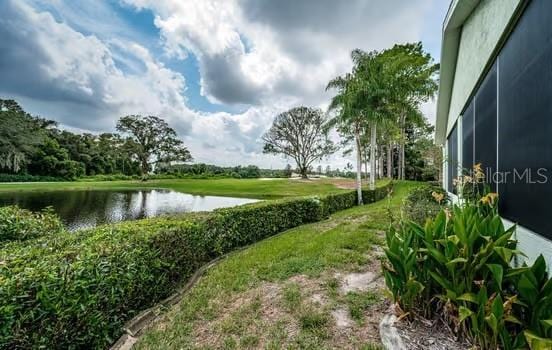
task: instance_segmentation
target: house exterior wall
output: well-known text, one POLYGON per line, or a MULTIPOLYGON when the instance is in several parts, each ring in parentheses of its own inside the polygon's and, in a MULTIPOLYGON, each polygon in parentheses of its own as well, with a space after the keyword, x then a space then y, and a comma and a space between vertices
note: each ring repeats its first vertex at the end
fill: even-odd
MULTIPOLYGON (((477 86, 485 75, 490 64, 495 60, 497 50, 501 44, 502 39, 517 11, 521 8, 520 4, 525 0, 457 0, 450 6, 454 8, 463 2, 478 2, 471 13, 465 20, 461 26, 455 66, 450 65, 441 69, 454 69, 454 78, 450 95, 450 104, 446 115, 437 114, 437 118, 445 118, 446 132, 445 141, 456 122, 458 130, 458 159, 461 165, 462 150, 461 143, 462 138, 461 129, 462 119, 461 115, 477 86)), ((526 254, 528 258, 515 262, 519 264, 524 262, 531 263, 541 254, 543 254, 549 267, 552 268, 552 241, 522 226, 518 226, 515 236, 519 243, 518 248, 526 254)), ((443 150, 446 160, 449 156, 447 142, 437 141, 443 144, 443 150)), ((447 179, 448 172, 446 162, 443 169, 444 179, 447 179)), ((502 219, 506 227, 513 225, 510 221, 502 219)), ((443 49, 450 49, 450 43, 444 43, 443 49)), ((446 189, 451 192, 451 188, 446 189)), ((452 195, 453 199, 457 197, 452 195)))
POLYGON ((516 10, 521 0, 482 0, 463 24, 460 36, 460 40, 448 117, 447 130, 447 136, 460 114, 488 64, 493 59, 492 55, 516 10))

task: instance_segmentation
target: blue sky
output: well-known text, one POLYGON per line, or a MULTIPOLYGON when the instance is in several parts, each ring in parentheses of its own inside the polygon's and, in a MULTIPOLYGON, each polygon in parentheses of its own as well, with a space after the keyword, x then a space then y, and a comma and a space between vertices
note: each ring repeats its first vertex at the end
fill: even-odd
MULTIPOLYGON (((99 132, 112 130, 118 118, 127 114, 156 114, 168 119, 188 145, 197 161, 221 164, 256 164, 267 167, 285 166, 286 160, 262 154, 259 139, 278 113, 300 104, 325 108, 331 96, 324 88, 328 80, 350 69, 349 51, 355 48, 369 50, 386 48, 398 42, 422 41, 427 50, 438 60, 441 35, 441 23, 448 7, 447 0, 201 0, 4 0, 0 5, 0 37, 4 38, 0 44, 0 98, 16 98, 27 111, 58 121, 62 127, 77 131, 99 132)), ((344 166, 349 160, 337 155, 322 164, 344 166)), ((434 113, 434 103, 427 103, 422 109, 432 121, 434 113)))

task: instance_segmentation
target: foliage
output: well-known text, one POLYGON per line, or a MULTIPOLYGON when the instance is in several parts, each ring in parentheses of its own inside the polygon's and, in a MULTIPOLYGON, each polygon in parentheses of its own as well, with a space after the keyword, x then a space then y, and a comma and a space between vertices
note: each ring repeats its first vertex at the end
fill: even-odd
POLYGON ((165 165, 161 166, 156 169, 156 174, 168 174, 180 177, 196 177, 211 178, 215 177, 228 178, 257 178, 261 177, 262 173, 261 169, 254 165, 230 167, 224 167, 201 163, 197 163, 193 164, 183 164, 165 165))
POLYGON ((403 212, 406 219, 416 222, 418 224, 423 226, 428 218, 434 218, 449 201, 448 196, 445 190, 437 186, 423 185, 412 190, 406 198, 403 207, 403 212))
POLYGON ((307 178, 307 174, 311 165, 316 161, 320 160, 336 151, 333 143, 328 137, 328 133, 325 127, 328 120, 325 114, 321 110, 302 106, 293 108, 276 116, 271 127, 263 136, 264 147, 262 152, 272 154, 280 154, 294 159, 297 165, 297 169, 303 178, 307 178))
MULTIPOLYGON (((324 197, 301 197, 294 199, 271 201, 218 210, 210 213, 192 214, 122 223, 73 233, 64 232, 18 243, 7 243, 0 252, 0 348, 98 348, 107 346, 120 334, 122 325, 141 310, 166 297, 200 265, 221 254, 299 225, 320 220, 339 206, 326 207, 324 197)), ((382 198, 387 192, 388 185, 376 193, 365 193, 370 198, 382 198)))
POLYGON ((439 179, 442 166, 442 150, 440 146, 434 144, 433 137, 434 131, 434 127, 425 120, 420 120, 417 124, 413 124, 406 127, 405 132, 406 139, 405 146, 405 178, 410 180, 421 181, 430 181, 439 179))
MULTIPOLYGON (((532 267, 513 268, 512 263, 516 257, 522 254, 516 247, 517 242, 512 238, 516 226, 505 229, 497 210, 496 193, 472 191, 470 197, 462 199, 459 205, 443 209, 433 219, 429 219, 423 227, 412 221, 404 221, 397 227, 391 227, 386 235, 387 246, 384 250, 389 261, 383 265, 386 283, 399 307, 410 316, 439 317, 451 326, 455 332, 483 349, 523 349, 527 344, 534 349, 549 348, 552 343, 551 325, 552 311, 552 283, 548 276, 543 257, 539 257, 532 267)), ((476 164, 474 178, 482 180, 480 166, 476 164)), ((471 187, 478 188, 477 182, 471 187)), ((460 180, 467 187, 465 180, 460 180)))
MULTIPOLYGON (((332 214, 331 219, 307 225, 303 225, 255 244, 242 251, 231 254, 220 264, 215 265, 186 296, 176 311, 163 316, 161 321, 166 327, 149 328, 145 331, 136 345, 136 349, 192 348, 205 340, 194 330, 208 319, 211 324, 217 324, 221 318, 226 326, 230 308, 235 309, 233 301, 245 295, 249 301, 250 291, 265 287, 267 282, 282 288, 282 309, 292 317, 265 327, 256 327, 252 334, 250 327, 241 327, 237 336, 253 334, 260 337, 269 349, 277 349, 288 343, 289 348, 314 349, 333 349, 337 346, 364 349, 361 339, 354 337, 344 340, 330 332, 328 338, 317 338, 308 344, 304 344, 305 335, 302 331, 291 334, 284 329, 288 321, 298 321, 304 309, 300 307, 312 304, 308 295, 322 290, 301 290, 300 297, 296 291, 288 292, 295 286, 301 286, 305 284, 291 282, 294 276, 305 276, 310 281, 318 281, 331 300, 324 308, 330 310, 337 305, 348 310, 348 300, 338 293, 339 281, 334 275, 336 271, 361 269, 373 259, 367 252, 381 245, 379 232, 385 229, 389 223, 385 214, 389 207, 393 211, 398 210, 404 197, 415 184, 408 182, 399 182, 393 184, 393 192, 389 199, 363 206, 358 206, 332 214)), ((214 348, 221 348, 228 333, 217 326, 210 328, 211 339, 220 339, 208 344, 214 348)), ((253 320, 253 324, 257 324, 256 312, 239 313, 241 322, 253 320)), ((230 320, 238 319, 232 316, 230 320)))
POLYGON ((113 133, 105 133, 94 135, 86 133, 78 134, 58 129, 55 122, 32 116, 24 111, 14 100, 0 100, 0 122, 3 126, 0 130, 0 172, 8 174, 55 177, 71 180, 86 175, 90 176, 99 175, 122 174, 130 176, 140 174, 150 167, 152 161, 168 164, 174 161, 186 161, 191 159, 188 151, 176 137, 176 133, 161 118, 131 116, 122 118, 118 126, 121 131, 131 133, 134 137, 126 137, 113 133), (134 132, 149 137, 147 142, 142 138, 137 138, 134 132))
POLYGON ((15 206, 0 207, 0 243, 8 241, 21 241, 46 235, 59 234, 63 229, 63 225, 59 219, 52 210, 48 208, 40 212, 35 213, 15 206))
MULTIPOLYGON (((376 176, 383 175, 386 164, 387 176, 391 178, 397 173, 400 179, 404 179, 405 137, 406 128, 414 128, 423 123, 424 119, 420 111, 420 105, 432 97, 437 90, 436 75, 438 69, 430 55, 424 51, 420 42, 411 44, 396 45, 388 50, 366 52, 356 49, 351 54, 353 65, 352 72, 331 80, 325 89, 336 89, 337 93, 332 100, 329 107, 330 111, 336 111, 329 126, 336 127, 343 139, 342 146, 348 146, 352 141, 355 149, 357 166, 356 170, 357 188, 360 192, 361 184, 362 163, 370 163, 370 187, 374 188, 376 176), (378 175, 375 167, 378 163, 380 167, 378 175), (398 166, 393 166, 396 157, 398 166)), ((411 170, 417 170, 421 165, 424 176, 430 178, 434 175, 425 171, 425 163, 418 158, 408 162, 417 165, 411 170)), ((408 160, 418 153, 406 153, 408 160)), ((349 154, 350 149, 344 151, 349 154)))
POLYGON ((65 181, 67 180, 59 177, 43 176, 38 175, 20 174, 0 174, 0 182, 4 183, 15 182, 54 182, 65 181))
POLYGON ((178 139, 175 130, 169 126, 167 122, 160 118, 155 116, 128 115, 120 119, 117 124, 117 131, 129 134, 134 143, 133 152, 140 162, 142 171, 146 175, 151 169, 151 165, 161 163, 169 164, 174 161, 186 162, 192 159, 191 155, 181 140, 178 139))
POLYGON ((37 118, 33 118, 22 110, 20 106, 13 100, 4 100, 0 99, 0 124, 3 126, 0 129, 0 168, 7 172, 18 172, 26 167, 30 161, 29 156, 35 151, 36 147, 42 143, 46 137, 45 128, 42 127, 42 120, 37 118))

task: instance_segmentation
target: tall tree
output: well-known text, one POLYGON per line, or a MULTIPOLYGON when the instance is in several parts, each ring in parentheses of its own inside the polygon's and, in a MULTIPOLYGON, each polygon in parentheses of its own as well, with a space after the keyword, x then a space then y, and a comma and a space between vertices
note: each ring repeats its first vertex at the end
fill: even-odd
POLYGON ((430 54, 424 51, 421 42, 412 43, 396 45, 389 49, 382 52, 381 57, 387 63, 393 79, 390 83, 393 96, 391 97, 388 110, 398 115, 397 122, 400 128, 399 155, 399 179, 405 179, 405 146, 406 138, 405 131, 411 120, 411 116, 419 115, 419 108, 420 104, 427 101, 433 97, 438 88, 436 75, 439 69, 439 65, 435 64, 430 54))
MULTIPOLYGON (((363 159, 362 154, 362 145, 361 138, 366 126, 366 121, 358 102, 359 79, 352 73, 348 73, 343 76, 336 77, 328 83, 326 90, 337 89, 337 94, 333 97, 328 110, 336 112, 328 124, 331 127, 336 127, 340 134, 344 136, 352 135, 353 137, 356 159, 356 180, 357 200, 359 205, 363 203, 362 194, 362 163, 363 159)), ((353 60, 355 59, 353 51, 353 60)))
POLYGON ((177 139, 177 134, 175 130, 169 126, 167 122, 160 118, 155 116, 128 115, 120 119, 117 124, 117 131, 129 134, 135 145, 133 152, 140 162, 143 175, 146 174, 151 170, 151 165, 156 163, 178 161, 186 162, 192 160, 192 156, 181 140, 177 139))
POLYGON ((333 142, 329 139, 327 130, 325 126, 328 120, 327 115, 318 109, 301 106, 291 109, 278 115, 275 119, 272 126, 262 137, 264 144, 263 152, 270 154, 282 154, 295 160, 299 172, 303 178, 307 178, 308 171, 313 162, 320 160, 334 152, 335 148, 333 142))
POLYGON ((377 139, 377 127, 383 117, 381 110, 387 101, 388 90, 387 77, 383 62, 380 58, 380 53, 376 51, 366 52, 359 50, 354 50, 351 55, 353 62, 353 72, 329 81, 326 89, 337 89, 339 93, 332 99, 329 109, 337 111, 337 115, 332 119, 332 124, 337 126, 342 134, 352 134, 355 142, 357 165, 357 183, 358 203, 362 203, 361 181, 362 163, 363 136, 369 131, 370 139, 370 189, 375 188, 377 139))
POLYGON ((0 99, 0 137, 0 170, 4 169, 10 172, 17 173, 29 163, 32 155, 47 138, 47 134, 44 126, 49 125, 46 121, 33 117, 24 111, 16 101, 0 99))

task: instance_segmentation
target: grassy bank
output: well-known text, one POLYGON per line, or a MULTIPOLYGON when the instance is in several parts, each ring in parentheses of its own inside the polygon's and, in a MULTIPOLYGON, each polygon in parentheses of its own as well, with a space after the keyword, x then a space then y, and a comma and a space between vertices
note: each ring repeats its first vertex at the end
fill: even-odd
MULTIPOLYGON (((35 240, 15 235, 0 250, 0 318, 0 348, 60 348, 88 346, 94 348, 103 348, 121 334, 123 324, 142 310, 173 293, 199 266, 220 255, 304 224, 324 220, 333 213, 356 205, 356 192, 348 190, 342 193, 268 201, 230 208, 221 209, 208 213, 178 215, 103 226, 73 233, 42 232, 35 240)), ((372 202, 387 197, 389 186, 382 186, 374 191, 364 191, 365 200, 372 202)))
POLYGON ((382 243, 382 232, 389 223, 388 210, 397 213, 406 194, 417 184, 410 182, 400 182, 395 185, 391 199, 335 213, 328 220, 298 227, 258 243, 245 251, 237 252, 215 267, 186 295, 181 303, 172 309, 149 329, 137 344, 137 349, 226 348, 265 348, 269 349, 292 348, 316 349, 335 348, 378 349, 377 325, 382 307, 383 296, 379 289, 342 292, 340 278, 350 273, 372 272, 377 275, 380 269, 376 251, 382 243), (335 320, 343 311, 352 323, 342 328, 343 320, 335 320))
POLYGON ((142 188, 164 188, 187 193, 201 195, 213 195, 265 199, 271 199, 295 196, 315 195, 333 192, 341 192, 346 191, 335 184, 344 185, 352 185, 352 180, 319 179, 313 180, 307 180, 273 179, 269 180, 253 179, 169 179, 171 180, 129 181, 75 182, 20 183, 6 183, 0 184, 0 192, 13 191, 39 191, 62 190, 118 190, 142 188))

